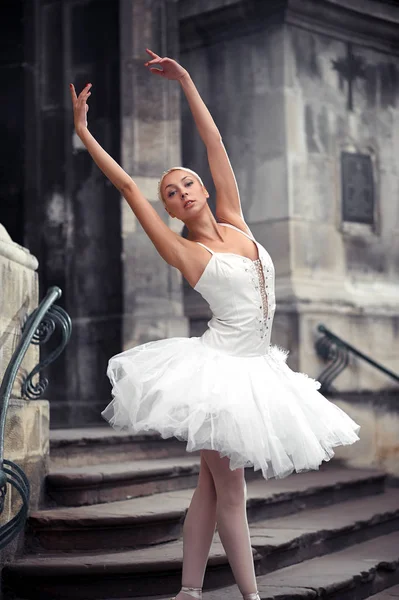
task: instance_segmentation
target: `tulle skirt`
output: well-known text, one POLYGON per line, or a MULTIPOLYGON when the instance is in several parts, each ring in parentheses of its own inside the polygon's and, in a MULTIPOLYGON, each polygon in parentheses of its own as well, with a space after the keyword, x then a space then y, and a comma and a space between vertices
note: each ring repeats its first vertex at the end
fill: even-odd
POLYGON ((264 478, 284 478, 294 471, 299 472, 318 469, 322 461, 329 461, 334 455, 333 446, 352 444, 358 440, 359 425, 337 406, 328 400, 318 390, 321 384, 303 373, 293 372, 286 363, 288 351, 277 346, 270 346, 268 354, 248 357, 230 355, 207 345, 199 337, 166 339, 145 343, 110 358, 107 374, 111 382, 113 399, 101 413, 114 429, 137 433, 157 432, 165 439, 173 436, 187 442, 186 450, 190 452, 202 449, 212 449, 229 458, 230 469, 249 467, 262 471, 264 478))

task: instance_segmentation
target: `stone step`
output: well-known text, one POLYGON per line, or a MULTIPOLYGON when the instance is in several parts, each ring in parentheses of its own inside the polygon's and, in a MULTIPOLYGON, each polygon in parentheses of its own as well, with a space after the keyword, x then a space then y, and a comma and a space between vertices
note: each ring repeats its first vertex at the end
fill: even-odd
POLYGON ((200 462, 200 457, 187 454, 183 457, 140 460, 127 462, 110 463, 80 467, 64 467, 52 468, 46 479, 46 491, 50 505, 50 500, 59 505, 70 506, 81 506, 115 501, 150 495, 157 493, 195 487, 197 482, 200 462))
MULTIPOLYGON (((261 598, 281 598, 320 597, 303 595, 316 589, 320 596, 333 599, 367 598, 367 594, 374 593, 394 584, 399 578, 399 531, 399 500, 399 489, 388 489, 382 494, 361 498, 322 508, 304 510, 299 513, 251 524, 251 538, 261 598), (327 590, 327 596, 321 594, 323 587, 327 590), (363 595, 359 595, 356 586, 360 588, 363 595), (288 595, 295 592, 302 595, 288 595)), ((181 540, 136 550, 114 552, 74 554, 45 554, 24 556, 3 568, 4 586, 22 598, 46 600, 61 597, 67 599, 133 598, 163 594, 170 596, 179 590, 181 576, 182 544, 181 540)), ((224 552, 216 533, 208 562, 204 587, 209 589, 232 584, 233 578, 224 552)), ((235 587, 206 594, 204 600, 240 597, 235 587)))
MULTIPOLYGON (((175 438, 162 439, 160 435, 151 433, 138 435, 125 432, 118 432, 108 425, 99 427, 68 429, 58 429, 50 431, 50 464, 51 468, 60 467, 75 467, 100 464, 108 462, 129 462, 133 460, 156 458, 178 457, 186 455, 186 443, 179 441, 175 438)), ((199 453, 190 453, 194 455, 199 453)))
MULTIPOLYGON (((157 494, 153 496, 90 506, 51 509, 32 512, 29 517, 26 532, 26 550, 32 552, 40 552, 44 550, 68 552, 96 549, 136 548, 177 539, 181 533, 182 524, 193 493, 192 489, 157 494)), ((247 514, 250 522, 296 513, 304 509, 330 505, 342 501, 383 493, 385 474, 375 470, 342 469, 330 467, 316 472, 294 474, 284 479, 266 481, 262 479, 248 482, 247 514)))
POLYGON ((371 596, 369 596, 369 600, 391 600, 398 599, 399 597, 399 584, 386 589, 381 592, 378 593, 371 596))
MULTIPOLYGON (((307 600, 318 598, 325 600, 361 600, 366 599, 376 592, 385 593, 381 591, 399 582, 399 532, 392 533, 369 540, 328 555, 311 559, 292 566, 285 567, 257 578, 258 589, 262 600, 307 600)), ((236 585, 222 589, 205 592, 202 600, 243 600, 236 585)), ((395 597, 382 595, 381 600, 395 597)), ((380 600, 380 595, 371 597, 380 600)), ((167 598, 164 593, 161 599, 167 598)))

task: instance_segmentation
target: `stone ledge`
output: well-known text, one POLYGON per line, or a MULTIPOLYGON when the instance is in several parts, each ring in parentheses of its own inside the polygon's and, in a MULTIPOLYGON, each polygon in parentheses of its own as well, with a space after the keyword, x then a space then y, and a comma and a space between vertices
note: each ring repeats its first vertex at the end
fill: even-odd
MULTIPOLYGON (((128 462, 132 460, 155 459, 186 456, 185 443, 173 438, 164 439, 158 434, 153 433, 141 434, 135 434, 124 431, 120 432, 107 425, 102 427, 70 429, 59 429, 50 431, 50 461, 53 468, 64 467, 75 467, 110 463, 118 461, 123 462, 128 462)), ((193 457, 200 453, 191 453, 193 457)))
POLYGON ((12 241, 12 240, 5 228, 0 222, 0 255, 12 261, 20 264, 34 271, 38 269, 38 261, 36 257, 32 255, 28 249, 12 241))
POLYGON ((369 597, 369 600, 391 600, 395 598, 399 598, 399 585, 395 585, 395 586, 389 588, 381 592, 369 597))
POLYGON ((181 26, 181 52, 211 44, 212 39, 231 39, 233 32, 235 37, 239 34, 246 35, 268 27, 272 23, 286 23, 346 41, 360 43, 380 49, 388 49, 392 52, 399 54, 399 39, 397 33, 399 18, 399 11, 393 3, 388 11, 375 11, 375 4, 370 0, 360 2, 345 0, 323 0, 316 2, 312 0, 256 0, 250 3, 243 0, 206 3, 202 0, 197 0, 190 3, 180 3, 179 18, 181 26))
POLYGON ((187 488, 195 486, 199 470, 200 457, 193 456, 134 461, 77 467, 68 467, 53 469, 47 477, 47 494, 58 503, 66 506, 89 505, 151 495, 151 494, 187 488))

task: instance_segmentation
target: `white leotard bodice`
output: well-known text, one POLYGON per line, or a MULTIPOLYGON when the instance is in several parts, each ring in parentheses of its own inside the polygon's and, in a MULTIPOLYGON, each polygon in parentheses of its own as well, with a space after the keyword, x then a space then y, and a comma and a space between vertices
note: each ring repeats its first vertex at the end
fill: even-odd
POLYGON ((197 242, 212 254, 212 255, 194 289, 200 293, 210 306, 212 317, 208 324, 208 328, 201 337, 204 343, 229 354, 240 356, 254 356, 268 353, 275 308, 275 270, 271 257, 264 247, 252 237, 235 226, 225 223, 218 224, 233 228, 245 235, 255 243, 258 249, 258 259, 254 260, 231 252, 214 252, 204 244, 197 242))

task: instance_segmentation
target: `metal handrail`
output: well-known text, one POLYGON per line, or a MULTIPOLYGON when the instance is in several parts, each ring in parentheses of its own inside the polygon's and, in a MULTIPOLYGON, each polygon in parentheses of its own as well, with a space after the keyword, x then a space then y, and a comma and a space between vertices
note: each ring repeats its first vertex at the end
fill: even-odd
POLYGON ((48 385, 48 379, 39 375, 39 383, 33 384, 33 377, 57 358, 66 346, 70 338, 72 329, 72 322, 66 311, 53 303, 62 295, 61 289, 53 285, 48 291, 45 297, 39 305, 26 320, 22 329, 21 338, 6 369, 0 388, 0 514, 3 512, 8 483, 18 490, 22 500, 22 505, 16 515, 7 523, 0 527, 0 549, 9 544, 24 527, 28 515, 30 495, 30 486, 29 481, 22 469, 12 461, 4 459, 4 436, 6 420, 10 397, 19 368, 31 343, 40 345, 48 341, 55 330, 57 325, 61 328, 62 338, 61 342, 49 356, 41 362, 24 378, 21 389, 21 396, 30 399, 34 399, 40 397, 48 385))
POLYGON ((345 369, 349 361, 349 353, 350 353, 360 358, 387 375, 399 383, 399 375, 388 369, 333 333, 322 324, 318 324, 318 330, 325 335, 316 341, 315 346, 318 355, 325 360, 331 360, 331 362, 317 379, 321 384, 321 390, 324 392, 330 392, 334 391, 331 385, 332 381, 345 369))

